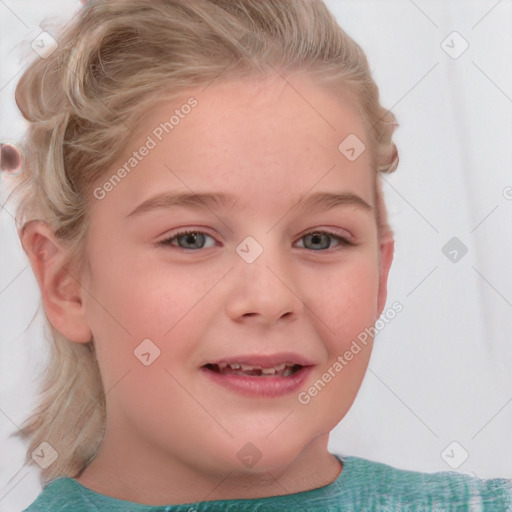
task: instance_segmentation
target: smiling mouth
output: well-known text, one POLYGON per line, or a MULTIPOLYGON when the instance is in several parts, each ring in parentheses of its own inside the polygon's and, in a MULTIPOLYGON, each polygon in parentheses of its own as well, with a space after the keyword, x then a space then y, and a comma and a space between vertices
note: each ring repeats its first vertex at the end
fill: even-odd
POLYGON ((290 364, 284 363, 267 368, 236 363, 229 364, 227 363, 222 363, 214 364, 211 363, 204 365, 204 368, 222 375, 239 375, 261 377, 289 377, 299 372, 303 367, 302 365, 291 363, 290 364))

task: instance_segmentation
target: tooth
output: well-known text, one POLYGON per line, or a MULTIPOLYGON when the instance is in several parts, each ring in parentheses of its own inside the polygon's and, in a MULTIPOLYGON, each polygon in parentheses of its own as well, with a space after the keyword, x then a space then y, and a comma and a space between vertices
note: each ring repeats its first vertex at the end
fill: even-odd
POLYGON ((273 367, 267 368, 263 368, 260 366, 256 366, 248 365, 240 363, 233 363, 229 364, 225 362, 218 362, 217 365, 222 373, 226 368, 230 368, 232 371, 242 375, 246 372, 249 372, 257 370, 261 371, 260 375, 274 375, 278 374, 282 376, 289 376, 293 374, 293 370, 295 365, 292 363, 281 363, 273 367))

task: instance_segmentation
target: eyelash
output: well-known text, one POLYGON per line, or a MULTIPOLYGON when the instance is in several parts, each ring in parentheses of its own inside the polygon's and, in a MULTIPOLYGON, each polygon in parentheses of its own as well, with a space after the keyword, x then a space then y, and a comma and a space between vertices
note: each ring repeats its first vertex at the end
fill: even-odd
MULTIPOLYGON (((306 249, 316 253, 330 251, 340 247, 356 246, 357 245, 348 239, 328 230, 312 230, 301 236, 300 239, 304 238, 308 235, 315 234, 321 235, 324 234, 338 240, 338 246, 334 248, 316 250, 312 249, 306 249)), ((179 232, 174 233, 170 236, 156 243, 157 247, 175 247, 184 251, 190 251, 194 252, 202 249, 191 249, 181 248, 171 242, 182 236, 193 234, 203 234, 213 239, 213 237, 207 233, 199 230, 184 230, 179 232)))

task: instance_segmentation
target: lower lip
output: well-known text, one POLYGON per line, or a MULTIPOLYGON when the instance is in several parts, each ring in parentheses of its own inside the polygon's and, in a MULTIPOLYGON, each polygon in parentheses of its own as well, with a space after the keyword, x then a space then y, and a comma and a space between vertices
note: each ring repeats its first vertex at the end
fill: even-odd
POLYGON ((211 380, 230 390, 247 396, 258 397, 279 397, 297 391, 312 372, 314 366, 306 366, 293 375, 287 377, 275 376, 249 376, 234 374, 221 374, 205 368, 201 366, 201 371, 211 380))

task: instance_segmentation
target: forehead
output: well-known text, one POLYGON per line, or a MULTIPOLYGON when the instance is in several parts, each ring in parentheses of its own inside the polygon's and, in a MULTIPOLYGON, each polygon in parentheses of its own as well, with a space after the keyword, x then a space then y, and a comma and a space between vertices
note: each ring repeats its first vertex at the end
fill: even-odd
POLYGON ((125 153, 107 175, 129 161, 135 151, 152 141, 151 150, 139 161, 110 195, 124 201, 126 209, 163 190, 190 192, 209 189, 261 201, 272 195, 277 202, 316 191, 344 187, 361 196, 369 203, 373 204, 372 187, 374 173, 370 167, 369 151, 360 149, 369 146, 363 120, 359 113, 359 106, 342 90, 335 95, 331 85, 328 90, 307 76, 274 77, 218 80, 206 87, 190 89, 175 97, 164 97, 142 118, 125 153), (347 139, 360 153, 356 159, 347 158, 347 139))

